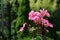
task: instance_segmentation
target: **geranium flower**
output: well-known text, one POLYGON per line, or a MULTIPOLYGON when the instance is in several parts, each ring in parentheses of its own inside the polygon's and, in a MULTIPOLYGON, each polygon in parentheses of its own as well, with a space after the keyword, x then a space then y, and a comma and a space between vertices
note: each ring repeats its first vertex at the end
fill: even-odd
POLYGON ((41 24, 45 26, 46 27, 53 27, 53 25, 51 23, 50 24, 48 20, 44 19, 44 16, 50 17, 50 14, 46 11, 48 10, 43 9, 41 10, 39 11, 41 12, 34 12, 33 10, 29 12, 29 20, 33 20, 36 25, 40 25, 41 24))
POLYGON ((33 20, 34 22, 34 23, 38 24, 38 23, 41 18, 41 14, 38 12, 31 11, 30 13, 29 11, 29 20, 33 20))
POLYGON ((50 23, 49 22, 49 27, 53 28, 53 25, 50 23))
POLYGON ((50 24, 48 20, 44 19, 43 18, 42 23, 45 27, 49 27, 53 28, 53 25, 51 23, 50 24))
POLYGON ((44 25, 46 27, 50 26, 49 25, 49 21, 45 19, 42 20, 42 25, 44 25))
POLYGON ((50 14, 46 11, 48 10, 42 9, 44 10, 40 10, 40 12, 43 18, 45 16, 50 17, 50 14))
POLYGON ((39 17, 35 16, 33 22, 34 20, 34 22, 37 26, 39 23, 39 17))
POLYGON ((33 9, 30 13, 29 11, 29 20, 33 20, 34 16, 34 12, 33 9))

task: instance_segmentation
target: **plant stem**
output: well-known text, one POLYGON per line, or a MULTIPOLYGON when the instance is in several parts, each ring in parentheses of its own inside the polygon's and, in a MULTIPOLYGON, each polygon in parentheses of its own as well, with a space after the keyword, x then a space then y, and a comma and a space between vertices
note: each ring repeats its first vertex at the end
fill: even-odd
POLYGON ((46 37, 43 35, 41 35, 41 40, 46 40, 46 37))
POLYGON ((46 37, 44 36, 45 34, 44 28, 42 27, 43 28, 39 27, 38 28, 38 33, 41 39, 42 40, 46 40, 46 37))

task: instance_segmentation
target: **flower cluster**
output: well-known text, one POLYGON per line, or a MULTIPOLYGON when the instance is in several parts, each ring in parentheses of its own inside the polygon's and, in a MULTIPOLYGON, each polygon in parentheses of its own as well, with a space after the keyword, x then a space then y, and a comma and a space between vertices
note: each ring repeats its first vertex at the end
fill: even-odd
POLYGON ((33 10, 29 12, 29 20, 33 20, 36 25, 40 25, 41 24, 45 27, 49 27, 53 28, 53 25, 50 23, 49 22, 47 19, 44 19, 45 15, 46 17, 50 17, 50 14, 46 11, 48 10, 43 9, 38 12, 34 12, 33 10))
MULTIPOLYGON (((50 14, 46 11, 48 10, 43 9, 41 10, 38 12, 39 11, 36 12, 32 10, 33 11, 30 11, 28 15, 29 15, 28 19, 29 17, 29 20, 35 21, 33 22, 37 25, 43 25, 45 27, 49 27, 53 28, 53 25, 46 19, 44 19, 45 15, 46 17, 50 17, 50 14)), ((22 27, 20 27, 19 31, 23 31, 25 27, 25 25, 28 23, 24 23, 22 27)))

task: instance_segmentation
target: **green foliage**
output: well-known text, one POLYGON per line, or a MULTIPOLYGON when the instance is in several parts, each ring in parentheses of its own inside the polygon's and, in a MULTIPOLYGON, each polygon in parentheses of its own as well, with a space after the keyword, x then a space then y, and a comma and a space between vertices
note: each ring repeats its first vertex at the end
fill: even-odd
MULTIPOLYGON (((17 0, 17 4, 15 3, 16 2, 16 0, 10 0, 10 3, 12 5, 11 12, 14 12, 15 15, 17 17, 11 21, 11 35, 13 35, 13 37, 15 37, 15 38, 20 40, 20 38, 21 36, 26 36, 27 35, 28 37, 23 37, 23 39, 22 40, 28 40, 31 39, 31 37, 29 37, 28 32, 26 32, 27 30, 25 30, 25 32, 21 34, 19 34, 17 33, 19 31, 19 28, 24 22, 29 22, 29 20, 28 20, 28 14, 30 10, 35 10, 35 11, 39 11, 41 8, 44 8, 47 9, 49 12, 54 13, 55 10, 56 10, 57 7, 56 6, 57 6, 57 0, 53 0, 52 2, 51 0, 17 0), (18 7, 16 7, 18 3, 18 7), (20 35, 22 35, 20 36, 20 35)), ((5 35, 3 35, 7 37, 8 34, 7 28, 4 28, 4 33, 5 35)), ((8 0, 4 0, 4 6, 6 8, 8 3, 8 0)), ((7 11, 6 11, 7 9, 4 9, 4 13, 5 13, 5 15, 8 14, 7 11)), ((38 36, 35 37, 35 40, 39 40, 38 36)), ((51 38, 48 37, 47 40, 53 40, 51 38)), ((8 17, 5 18, 6 21, 4 22, 9 21, 7 20, 8 17)), ((55 23, 53 19, 53 23, 55 23)), ((30 22, 33 25, 33 23, 30 22)), ((13 14, 13 13, 12 13, 13 14)), ((52 17, 51 17, 52 18, 52 17)), ((52 20, 51 21, 52 21, 52 20)), ((21 32, 20 33, 21 33, 21 32)), ((52 32, 51 32, 52 33, 52 32)), ((36 35, 36 34, 35 34, 36 35)), ((59 36, 60 37, 60 36, 59 36)))
POLYGON ((24 0, 18 0, 19 7, 18 8, 16 21, 16 26, 22 25, 25 21, 26 22, 28 14, 29 8, 28 3, 27 5, 28 1, 24 0))
POLYGON ((44 8, 48 10, 50 10, 50 12, 54 12, 56 9, 57 4, 57 0, 52 0, 54 1, 48 0, 29 0, 30 2, 30 7, 33 11, 34 9, 36 11, 41 9, 39 8, 44 8))

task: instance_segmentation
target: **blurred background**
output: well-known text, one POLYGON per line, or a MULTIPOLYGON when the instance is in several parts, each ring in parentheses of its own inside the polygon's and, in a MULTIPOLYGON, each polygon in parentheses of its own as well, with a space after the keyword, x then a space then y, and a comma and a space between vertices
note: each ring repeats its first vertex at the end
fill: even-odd
MULTIPOLYGON (((46 28, 49 30, 49 34, 48 32, 46 36, 47 40, 60 40, 60 0, 0 0, 0 40, 30 40, 31 38, 31 36, 26 27, 23 33, 18 33, 19 29, 23 24, 24 23, 26 22, 34 26, 35 25, 28 20, 28 15, 29 11, 34 10, 35 11, 39 11, 39 10, 44 8, 44 9, 48 10, 49 14, 50 12, 51 17, 47 19, 54 25, 54 28, 53 29, 49 28, 46 28)), ((35 40, 39 40, 39 39, 37 35, 35 31, 34 33, 35 37, 34 35, 35 39, 35 40)))

